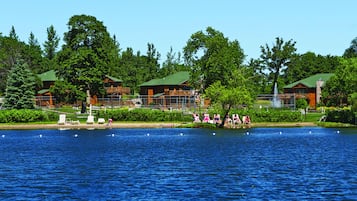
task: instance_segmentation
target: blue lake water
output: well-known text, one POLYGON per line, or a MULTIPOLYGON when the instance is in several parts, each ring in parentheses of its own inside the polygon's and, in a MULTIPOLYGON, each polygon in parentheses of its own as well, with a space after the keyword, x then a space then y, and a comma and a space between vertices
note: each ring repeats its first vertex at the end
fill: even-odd
POLYGON ((308 128, 255 128, 247 130, 172 129, 119 129, 97 130, 52 130, 0 131, 0 200, 357 200, 357 129, 331 129, 315 127, 308 128))

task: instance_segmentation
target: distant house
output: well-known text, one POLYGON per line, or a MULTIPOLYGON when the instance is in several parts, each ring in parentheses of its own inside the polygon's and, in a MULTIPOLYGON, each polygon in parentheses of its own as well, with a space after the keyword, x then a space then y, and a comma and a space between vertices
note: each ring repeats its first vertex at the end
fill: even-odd
POLYGON ((142 100, 144 105, 154 105, 158 106, 162 108, 167 108, 169 107, 174 108, 191 107, 194 103, 194 91, 189 84, 189 80, 190 76, 189 72, 185 71, 181 71, 163 78, 157 79, 153 79, 140 85, 140 94, 143 100, 142 100))
MULTIPOLYGON (((52 106, 54 103, 53 96, 54 95, 50 93, 50 88, 58 79, 54 70, 49 70, 51 71, 48 71, 38 75, 38 77, 42 82, 43 87, 37 92, 36 99, 36 104, 40 106, 52 106)), ((104 87, 106 91, 106 95, 105 97, 115 98, 116 97, 120 97, 121 95, 125 95, 130 94, 130 88, 122 86, 122 80, 119 79, 111 76, 105 76, 105 77, 103 81, 104 87)), ((91 104, 97 104, 99 99, 95 96, 94 96, 90 98, 91 104)))
POLYGON ((48 71, 38 75, 38 77, 42 82, 42 89, 38 90, 36 94, 36 105, 43 106, 52 106, 53 104, 53 97, 49 90, 50 88, 54 83, 54 82, 58 80, 58 78, 57 78, 54 70, 49 70, 51 71, 48 71))
POLYGON ((316 108, 317 104, 320 102, 322 89, 325 85, 326 81, 330 79, 334 74, 330 73, 320 73, 301 80, 295 82, 288 85, 284 86, 284 93, 288 93, 295 94, 297 99, 298 98, 306 98, 308 101, 310 108, 316 108))

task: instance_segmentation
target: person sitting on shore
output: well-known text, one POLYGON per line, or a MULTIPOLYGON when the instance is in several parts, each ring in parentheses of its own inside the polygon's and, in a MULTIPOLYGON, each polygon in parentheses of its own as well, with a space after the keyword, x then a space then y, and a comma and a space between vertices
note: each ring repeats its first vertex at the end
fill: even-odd
POLYGON ((221 122, 220 118, 220 114, 214 114, 214 116, 213 123, 216 124, 220 124, 221 122))
POLYGON ((199 117, 199 115, 194 113, 193 116, 193 122, 196 123, 200 123, 201 121, 199 117))
POLYGON ((229 114, 227 114, 225 120, 225 127, 228 128, 232 128, 232 119, 231 119, 229 114))
POLYGON ((250 127, 251 121, 249 115, 245 115, 247 116, 243 116, 243 124, 247 126, 249 129, 250 127))
POLYGON ((242 122, 240 119, 239 115, 237 114, 233 114, 232 117, 233 121, 232 119, 233 125, 234 129, 235 128, 241 124, 242 122))
POLYGON ((204 124, 205 123, 209 123, 210 121, 210 119, 209 114, 205 113, 203 119, 204 124))

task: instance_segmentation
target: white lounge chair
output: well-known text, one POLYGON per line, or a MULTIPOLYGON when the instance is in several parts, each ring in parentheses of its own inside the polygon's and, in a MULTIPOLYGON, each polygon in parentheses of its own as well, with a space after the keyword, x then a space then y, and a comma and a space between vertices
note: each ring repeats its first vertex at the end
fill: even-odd
POLYGON ((94 116, 90 115, 89 115, 86 122, 88 124, 94 124, 94 116))
POLYGON ((66 123, 66 115, 64 114, 60 114, 59 117, 58 124, 61 125, 65 125, 66 123))
POLYGON ((105 123, 105 119, 103 118, 98 118, 98 124, 104 124, 105 123))

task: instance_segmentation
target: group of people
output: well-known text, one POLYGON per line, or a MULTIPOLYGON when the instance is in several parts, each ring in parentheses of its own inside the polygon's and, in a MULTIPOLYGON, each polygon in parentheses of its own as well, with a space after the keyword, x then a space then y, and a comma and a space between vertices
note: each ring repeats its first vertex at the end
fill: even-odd
MULTIPOLYGON (((225 121, 225 126, 230 128, 249 127, 250 127, 251 121, 251 120, 248 114, 242 117, 242 119, 241 120, 238 114, 233 114, 232 116, 228 115, 226 116, 225 121)), ((208 113, 204 113, 203 115, 202 122, 199 115, 195 113, 193 115, 193 122, 196 123, 206 123, 221 124, 222 122, 221 117, 220 119, 220 114, 214 114, 212 121, 208 113)))

